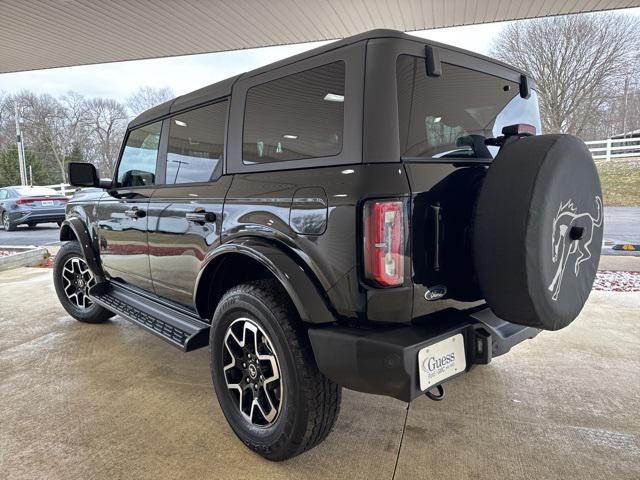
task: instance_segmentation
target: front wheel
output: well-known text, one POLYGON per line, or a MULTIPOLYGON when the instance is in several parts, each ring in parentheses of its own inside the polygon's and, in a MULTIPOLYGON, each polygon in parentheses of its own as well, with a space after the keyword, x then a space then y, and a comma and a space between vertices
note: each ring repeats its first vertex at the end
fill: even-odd
POLYGON ((68 313, 77 320, 86 323, 103 323, 115 314, 92 301, 89 295, 90 289, 95 286, 96 281, 85 260, 80 245, 75 241, 71 241, 63 245, 56 256, 54 266, 54 285, 59 301, 68 313))
POLYGON ((320 373, 315 362, 306 330, 289 298, 276 281, 262 280, 235 286, 224 295, 215 312, 210 335, 210 359, 213 382, 221 408, 232 429, 245 445, 267 459, 277 461, 291 458, 313 447, 326 438, 338 417, 342 389, 320 373))

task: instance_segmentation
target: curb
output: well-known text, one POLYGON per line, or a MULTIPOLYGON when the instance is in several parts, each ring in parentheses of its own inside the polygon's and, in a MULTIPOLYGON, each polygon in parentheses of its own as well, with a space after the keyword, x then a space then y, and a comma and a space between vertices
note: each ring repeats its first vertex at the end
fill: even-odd
POLYGON ((33 266, 41 264, 49 255, 49 253, 47 249, 43 247, 27 247, 13 246, 9 247, 3 246, 0 249, 14 252, 13 254, 5 257, 0 257, 0 271, 4 271, 20 267, 33 266))
POLYGON ((625 251, 640 251, 640 245, 634 244, 617 244, 612 247, 612 250, 625 251))

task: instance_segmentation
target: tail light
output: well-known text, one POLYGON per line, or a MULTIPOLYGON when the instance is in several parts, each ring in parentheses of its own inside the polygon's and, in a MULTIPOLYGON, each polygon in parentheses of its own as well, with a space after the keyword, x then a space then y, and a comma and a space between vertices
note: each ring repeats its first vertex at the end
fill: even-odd
POLYGON ((70 198, 62 196, 63 197, 21 197, 16 200, 16 204, 22 205, 27 204, 31 204, 37 201, 55 201, 68 202, 70 198))
POLYGON ((402 284, 404 279, 404 210, 402 201, 380 201, 367 201, 364 206, 364 262, 366 278, 382 286, 397 286, 402 284))

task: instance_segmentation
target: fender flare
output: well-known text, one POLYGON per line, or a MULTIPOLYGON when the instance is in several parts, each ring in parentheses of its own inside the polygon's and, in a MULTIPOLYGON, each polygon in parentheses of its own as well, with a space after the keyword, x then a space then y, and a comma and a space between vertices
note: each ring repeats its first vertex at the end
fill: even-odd
POLYGON ((105 276, 100 264, 98 256, 93 246, 91 237, 84 222, 78 217, 69 217, 63 221, 60 231, 60 241, 70 240, 69 230, 71 230, 77 239, 89 268, 95 277, 97 282, 99 283, 105 280, 105 276))
POLYGON ((312 278, 312 274, 308 271, 283 249, 271 243, 256 238, 246 238, 241 240, 236 240, 223 244, 210 253, 198 275, 194 292, 194 305, 200 288, 200 282, 205 271, 221 260, 228 254, 232 253, 245 255, 260 263, 270 271, 283 287, 293 302, 303 322, 318 324, 335 322, 336 318, 329 308, 319 288, 312 278))

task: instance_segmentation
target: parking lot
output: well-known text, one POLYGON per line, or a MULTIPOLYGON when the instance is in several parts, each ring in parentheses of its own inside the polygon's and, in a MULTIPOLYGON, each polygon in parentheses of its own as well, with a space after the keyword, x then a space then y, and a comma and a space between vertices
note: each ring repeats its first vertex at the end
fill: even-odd
POLYGON ((206 348, 186 355, 119 317, 101 325, 80 324, 67 315, 55 298, 49 269, 23 268, 0 273, 0 366, 0 470, 6 479, 228 478, 471 479, 482 478, 535 479, 640 479, 640 325, 638 321, 640 293, 593 292, 583 314, 569 327, 555 334, 543 333, 490 363, 448 383, 446 400, 437 403, 422 397, 408 407, 397 400, 345 391, 341 415, 328 440, 311 451, 285 463, 269 463, 243 447, 226 424, 212 392, 206 348))
POLYGON ((30 228, 25 225, 18 227, 14 232, 7 232, 4 229, 0 230, 0 246, 5 245, 10 245, 14 246, 21 245, 29 245, 44 246, 57 244, 59 240, 59 226, 55 223, 46 223, 44 224, 38 224, 35 228, 30 228))

